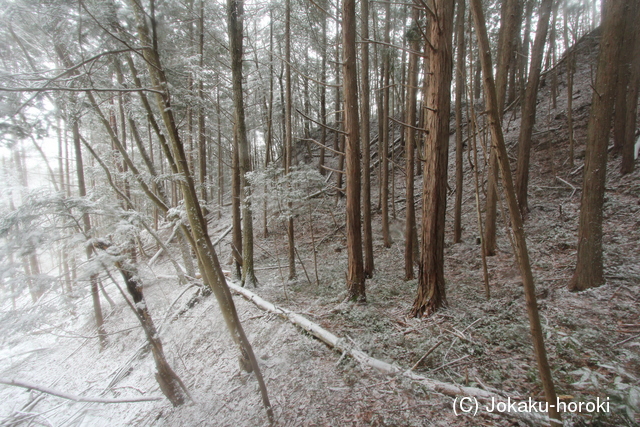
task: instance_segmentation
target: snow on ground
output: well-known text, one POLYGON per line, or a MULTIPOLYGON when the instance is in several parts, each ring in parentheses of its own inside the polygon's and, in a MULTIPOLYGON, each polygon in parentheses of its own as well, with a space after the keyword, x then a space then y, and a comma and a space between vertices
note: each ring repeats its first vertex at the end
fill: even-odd
MULTIPOLYGON (((397 203, 397 218, 392 221, 395 242, 390 250, 382 247, 378 214, 374 218, 376 273, 367 283, 368 305, 343 305, 346 262, 343 201, 336 206, 333 198, 318 199, 311 222, 307 213, 296 218, 296 241, 307 275, 298 262, 298 280, 286 282, 286 235, 281 221, 270 220, 270 238, 256 237, 257 294, 302 314, 334 333, 347 337, 372 356, 410 368, 439 341, 443 343, 415 368, 417 373, 444 381, 465 384, 525 399, 543 396, 531 347, 522 288, 502 216, 499 220, 498 254, 488 259, 493 299, 484 299, 471 171, 466 161, 462 244, 452 245, 448 228, 445 268, 449 306, 427 320, 407 318, 418 282, 403 280, 402 202, 397 203), (319 285, 315 281, 311 248, 314 239, 318 257, 319 285)), ((562 71, 557 109, 549 106, 549 79, 541 91, 532 159, 530 212, 526 224, 544 334, 558 393, 578 403, 610 397, 612 414, 565 414, 566 425, 634 425, 640 422, 640 349, 638 345, 640 273, 640 171, 620 178, 618 158, 610 158, 604 215, 606 286, 574 294, 565 289, 575 263, 581 176, 567 169, 566 94, 562 71)), ((147 303, 160 333, 169 363, 185 383, 195 401, 175 409, 164 399, 152 402, 111 404, 76 403, 24 389, 0 385, 0 417, 2 425, 109 426, 252 426, 268 424, 253 375, 243 373, 213 296, 194 298, 200 288, 180 286, 164 256, 154 268, 140 267, 147 303)), ((518 424, 514 419, 482 412, 477 417, 453 415, 451 398, 431 393, 409 380, 381 375, 357 365, 281 319, 265 313, 240 297, 234 297, 241 319, 263 370, 278 425, 499 426, 518 424)), ((112 283, 103 278, 106 290, 117 303, 112 309, 105 303, 108 344, 101 352, 92 322, 90 296, 79 289, 73 303, 66 301, 57 288, 50 291, 35 306, 20 299, 15 310, 7 299, 0 309, 0 377, 24 380, 76 395, 114 398, 162 396, 154 377, 153 358, 144 349, 144 335, 112 283)), ((585 60, 576 77, 575 105, 577 167, 581 166, 590 97, 589 62, 585 60)), ((514 157, 519 118, 507 116, 506 137, 514 157)), ((214 240, 230 224, 227 216, 210 225, 214 240)), ((217 249, 224 265, 229 258, 228 237, 217 249)), ((404 195, 403 174, 396 173, 398 200, 404 195)), ((452 219, 453 195, 449 196, 448 221, 452 219)), ((593 46, 585 45, 585 55, 593 60, 593 46)), ((256 225, 263 213, 256 208, 256 225)))
MULTIPOLYGON (((165 399, 155 402, 108 404, 94 403, 77 403, 19 388, 0 386, 0 415, 4 425, 18 425, 18 419, 31 421, 34 425, 95 426, 155 425, 178 426, 263 425, 267 423, 254 376, 240 371, 230 338, 213 297, 201 298, 194 307, 177 316, 197 288, 193 288, 176 304, 162 329, 161 336, 169 362, 188 387, 194 401, 180 408, 173 408, 165 399)), ((360 425, 380 423, 405 424, 407 419, 433 419, 431 411, 447 406, 449 401, 440 397, 427 400, 424 393, 410 391, 412 386, 403 380, 378 376, 342 359, 323 344, 276 317, 263 312, 241 298, 235 298, 239 314, 263 370, 278 424, 283 425, 333 425, 351 422, 360 425)), ((0 362, 0 377, 24 380, 75 395, 118 398, 162 395, 154 377, 153 357, 140 351, 144 344, 142 332, 124 304, 120 304, 107 318, 108 346, 101 352, 93 331, 90 320, 85 316, 79 316, 63 327, 42 325, 39 332, 4 337, 0 362)), ((164 279, 146 288, 147 300, 158 324, 166 308, 182 290, 164 279)), ((432 425, 448 425, 444 421, 432 425)))

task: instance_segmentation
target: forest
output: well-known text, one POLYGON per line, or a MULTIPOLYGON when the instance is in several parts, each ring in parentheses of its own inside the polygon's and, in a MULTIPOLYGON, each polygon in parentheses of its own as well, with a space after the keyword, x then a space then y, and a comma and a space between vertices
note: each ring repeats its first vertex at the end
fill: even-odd
POLYGON ((0 426, 313 426, 629 426, 640 425, 640 195, 638 103, 640 79, 640 0, 269 0, 0 0, 0 426))

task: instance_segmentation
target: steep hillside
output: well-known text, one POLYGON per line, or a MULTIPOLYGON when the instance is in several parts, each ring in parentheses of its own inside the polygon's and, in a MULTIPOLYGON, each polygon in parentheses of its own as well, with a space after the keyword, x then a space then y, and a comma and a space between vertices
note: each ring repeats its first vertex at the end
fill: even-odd
MULTIPOLYGON (((264 238, 256 225, 256 274, 260 283, 255 292, 270 301, 304 315, 370 355, 433 379, 481 388, 522 402, 543 397, 530 339, 523 292, 503 211, 499 216, 498 254, 488 259, 492 299, 484 298, 472 170, 465 154, 465 192, 463 198, 463 243, 452 245, 453 191, 448 198, 445 263, 449 307, 426 319, 408 318, 417 287, 417 280, 403 281, 404 176, 399 167, 395 172, 391 248, 383 248, 379 213, 374 216, 375 276, 367 282, 367 305, 345 304, 346 239, 344 235, 344 201, 327 194, 309 198, 295 216, 298 279, 286 281, 286 229, 274 209, 268 213, 269 236, 264 238)), ((563 59, 556 68, 559 91, 556 107, 552 108, 550 89, 553 71, 547 72, 540 92, 532 158, 529 213, 526 228, 547 348, 558 393, 566 403, 608 401, 607 411, 564 412, 566 425, 618 426, 640 424, 640 261, 640 172, 620 177, 618 157, 610 157, 608 166, 604 248, 607 285, 580 293, 570 293, 566 287, 575 265, 582 162, 598 39, 593 32, 572 48, 578 53, 574 93, 576 161, 573 171, 568 166, 566 67, 563 59)), ((165 400, 115 404, 71 402, 37 392, 0 386, 1 425, 219 426, 268 424, 253 375, 239 371, 235 352, 214 298, 203 296, 198 284, 180 288, 167 258, 161 257, 158 265, 147 265, 140 270, 150 311, 156 320, 169 362, 188 387, 194 402, 176 409, 165 400)), ((239 313, 262 366, 278 425, 477 426, 523 425, 521 420, 498 413, 455 414, 453 399, 428 390, 405 377, 383 375, 333 351, 308 334, 236 296, 239 313)), ((116 398, 162 396, 153 376, 153 359, 144 348, 144 336, 135 317, 119 298, 107 316, 109 346, 101 352, 95 338, 88 296, 77 303, 77 309, 53 312, 43 300, 44 316, 28 310, 18 315, 4 306, 0 376, 18 378, 75 395, 116 398)), ((510 153, 515 160, 520 117, 513 109, 505 116, 504 129, 510 153)), ((209 224, 212 238, 221 237, 231 222, 228 212, 209 224)), ((229 235, 216 246, 222 261, 230 260, 229 235)), ((479 172, 486 178, 486 149, 480 151, 479 172)), ((256 224, 261 224, 262 203, 255 203, 256 224)), ((105 291, 119 296, 115 286, 105 278, 105 291)), ((373 169, 373 197, 376 201, 377 169, 373 169)), ((401 147, 395 153, 396 164, 403 165, 401 147)), ((449 170, 454 171, 453 135, 449 170)), ((479 141, 486 147, 489 135, 483 134, 479 141)), ((419 194, 423 176, 415 182, 419 194)), ((418 224, 421 215, 418 197, 418 224)))

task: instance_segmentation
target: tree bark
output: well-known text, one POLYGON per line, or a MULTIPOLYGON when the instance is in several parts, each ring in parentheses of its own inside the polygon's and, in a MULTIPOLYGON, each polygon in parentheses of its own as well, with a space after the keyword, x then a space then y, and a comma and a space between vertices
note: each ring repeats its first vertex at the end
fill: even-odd
POLYGON ((343 85, 345 100, 345 130, 346 134, 345 143, 346 171, 346 224, 348 261, 347 284, 347 299, 352 301, 365 302, 366 298, 362 247, 360 206, 361 198, 360 139, 359 128, 356 33, 357 20, 356 15, 355 0, 344 0, 342 10, 343 56, 343 85))
POLYGON ((425 177, 423 186, 422 248, 418 292, 410 314, 415 317, 432 314, 439 308, 446 305, 444 274, 444 237, 447 187, 447 169, 453 52, 452 40, 454 9, 455 3, 448 0, 436 0, 433 7, 439 12, 427 32, 428 40, 425 49, 430 51, 429 69, 424 73, 429 81, 425 102, 426 111, 425 126, 426 134, 423 173, 425 177))
POLYGON ((612 114, 623 34, 625 14, 629 13, 629 3, 620 1, 607 1, 598 58, 595 84, 590 115, 588 124, 579 227, 578 232, 578 247, 576 271, 569 284, 569 290, 582 290, 603 285, 605 281, 603 271, 602 236, 602 211, 605 189, 607 162, 607 152, 612 114))

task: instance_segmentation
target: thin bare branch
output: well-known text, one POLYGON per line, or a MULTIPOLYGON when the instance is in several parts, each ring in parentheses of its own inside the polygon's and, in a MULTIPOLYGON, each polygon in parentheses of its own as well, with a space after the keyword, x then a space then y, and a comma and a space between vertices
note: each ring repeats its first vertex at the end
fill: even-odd
POLYGON ((274 56, 280 60, 284 63, 289 65, 295 72, 304 78, 312 81, 320 85, 322 85, 328 87, 336 88, 340 88, 343 86, 339 85, 330 84, 328 83, 319 81, 311 77, 306 75, 292 64, 285 59, 274 53, 274 56))
POLYGON ((336 154, 341 155, 345 155, 345 153, 334 149, 316 140, 309 138, 302 138, 299 140, 304 141, 309 141, 314 143, 321 147, 322 147, 336 154))
POLYGON ((99 88, 87 87, 83 88, 67 87, 41 87, 37 88, 25 87, 20 87, 6 88, 0 87, 0 92, 36 92, 40 93, 54 91, 77 92, 85 92, 89 91, 100 92, 138 92, 142 91, 160 93, 164 92, 150 88, 99 88))
POLYGON ((69 67, 62 72, 55 76, 47 80, 42 87, 38 90, 36 90, 36 93, 26 101, 16 110, 15 114, 18 114, 20 111, 34 100, 38 94, 48 89, 48 85, 55 81, 60 79, 70 73, 75 73, 79 68, 100 58, 104 56, 127 52, 131 51, 131 49, 121 49, 119 50, 115 50, 103 52, 93 56, 92 57, 77 64, 69 67))
POLYGON ((411 49, 385 42, 369 39, 360 41, 356 42, 358 43, 371 43, 378 44, 390 47, 397 49, 425 58, 429 57, 429 56, 420 52, 415 51, 411 49))
POLYGON ((389 117, 389 119, 396 123, 406 127, 408 127, 417 131, 426 132, 426 129, 417 127, 398 120, 392 117, 389 117))
POLYGON ((300 111, 301 110, 296 109, 296 112, 303 116, 305 118, 311 121, 316 124, 326 128, 327 129, 331 131, 340 133, 344 135, 347 135, 344 131, 337 129, 332 128, 321 123, 309 117, 300 111))
MULTIPOLYGON (((322 168, 327 170, 341 174, 345 174, 345 171, 342 171, 335 169, 329 167, 324 165, 321 165, 322 168)), ((344 191, 344 189, 339 190, 342 191, 344 191)))
POLYGON ((77 402, 104 403, 123 403, 142 402, 162 400, 164 398, 155 396, 151 397, 128 398, 122 399, 114 399, 94 397, 86 397, 73 395, 42 386, 29 382, 12 379, 0 378, 0 384, 2 384, 25 388, 31 390, 35 390, 47 394, 77 402))

